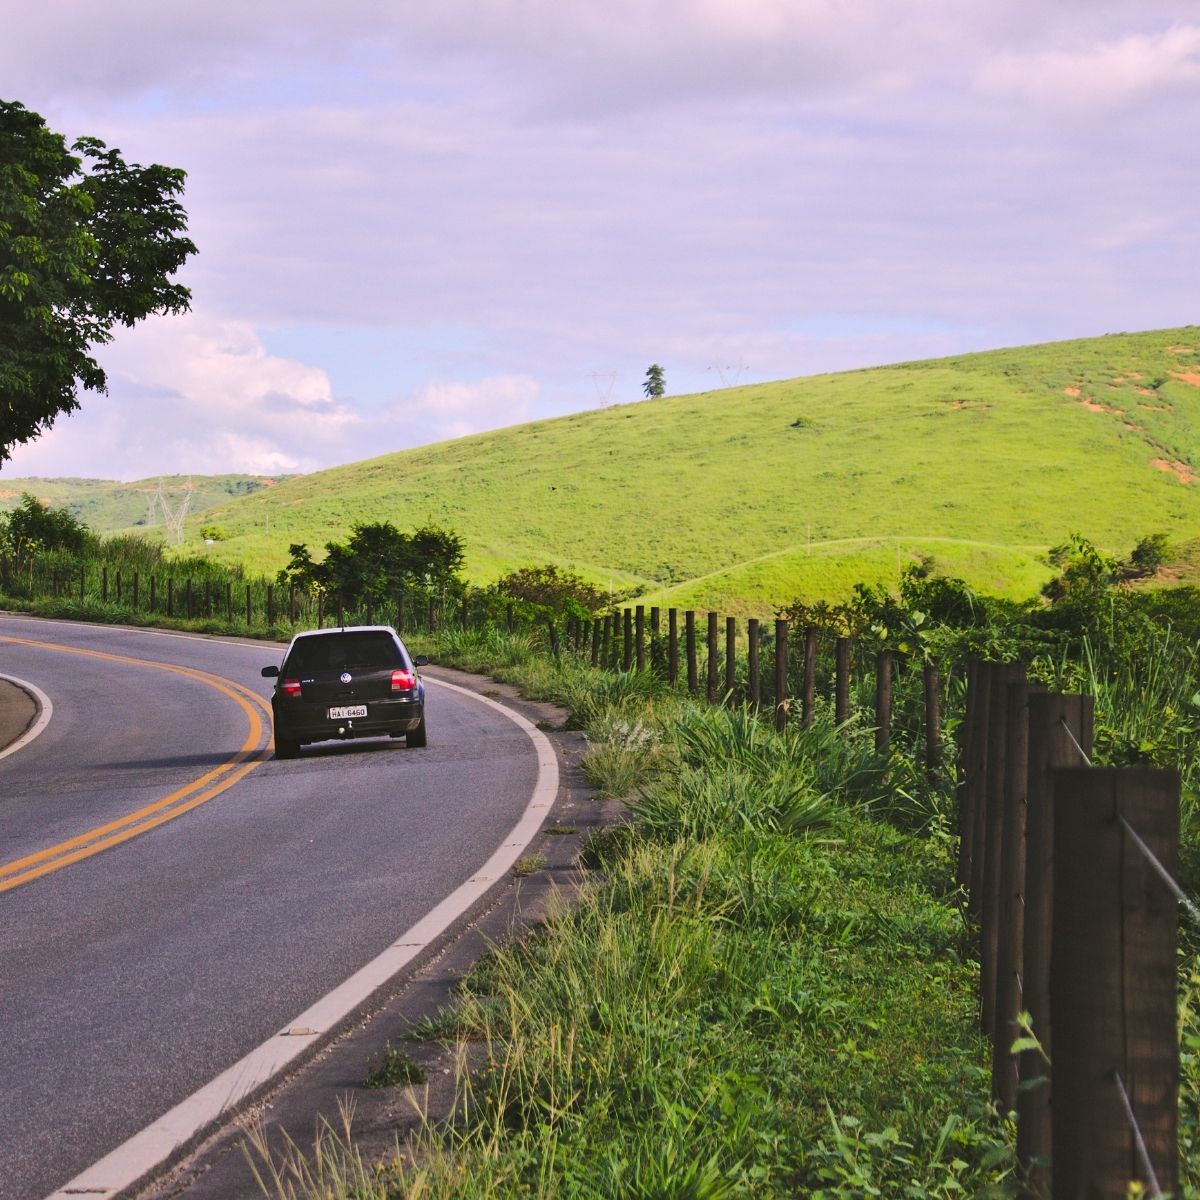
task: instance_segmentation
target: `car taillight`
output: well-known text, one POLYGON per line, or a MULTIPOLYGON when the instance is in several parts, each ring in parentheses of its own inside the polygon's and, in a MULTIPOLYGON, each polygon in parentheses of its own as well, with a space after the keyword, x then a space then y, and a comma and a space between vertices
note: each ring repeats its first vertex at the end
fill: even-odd
POLYGON ((393 670, 391 677, 391 691, 395 692, 412 690, 416 685, 416 677, 414 672, 407 670, 393 670))
POLYGON ((285 698, 301 698, 301 683, 299 679, 291 678, 285 678, 280 681, 280 691, 285 698))

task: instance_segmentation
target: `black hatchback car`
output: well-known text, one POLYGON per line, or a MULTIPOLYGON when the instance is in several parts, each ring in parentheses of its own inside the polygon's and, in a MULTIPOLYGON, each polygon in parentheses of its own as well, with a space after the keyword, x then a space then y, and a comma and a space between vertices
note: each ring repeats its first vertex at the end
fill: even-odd
POLYGON ((303 743, 376 736, 405 737, 407 747, 423 747, 427 741, 424 707, 424 687, 416 668, 428 662, 424 657, 412 658, 395 630, 389 626, 358 626, 301 632, 294 637, 280 666, 263 667, 262 676, 277 679, 272 700, 276 757, 293 758, 303 743))

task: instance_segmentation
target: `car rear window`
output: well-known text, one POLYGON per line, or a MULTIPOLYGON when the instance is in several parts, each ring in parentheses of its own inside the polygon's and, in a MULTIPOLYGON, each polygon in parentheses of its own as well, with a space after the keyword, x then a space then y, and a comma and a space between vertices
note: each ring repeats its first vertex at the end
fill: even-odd
POLYGON ((396 668, 404 665, 396 644, 390 636, 381 632, 364 632, 301 638, 296 641, 288 658, 286 669, 289 674, 312 674, 330 670, 340 671, 347 668, 396 668))

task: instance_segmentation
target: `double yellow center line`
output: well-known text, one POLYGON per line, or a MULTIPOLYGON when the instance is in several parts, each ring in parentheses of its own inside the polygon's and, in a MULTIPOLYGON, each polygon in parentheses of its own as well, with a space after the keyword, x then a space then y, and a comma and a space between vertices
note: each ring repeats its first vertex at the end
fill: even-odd
POLYGON ((0 893, 8 891, 147 832, 207 802, 231 787, 268 757, 273 745, 269 737, 263 745, 264 724, 262 715, 270 716, 269 704, 251 690, 224 678, 194 669, 87 649, 0 635, 0 642, 25 646, 153 669, 175 674, 210 687, 232 699, 246 714, 249 729, 243 745, 227 760, 186 785, 144 807, 30 855, 0 865, 0 893))

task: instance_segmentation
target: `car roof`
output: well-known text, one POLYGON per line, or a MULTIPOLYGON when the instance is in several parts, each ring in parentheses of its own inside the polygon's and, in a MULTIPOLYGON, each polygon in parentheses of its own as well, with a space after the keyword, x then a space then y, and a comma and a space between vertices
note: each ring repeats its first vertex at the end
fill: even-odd
POLYGON ((295 634, 294 638, 307 637, 332 636, 351 633, 372 632, 385 632, 398 637, 397 631, 389 625, 353 625, 329 627, 313 630, 301 631, 295 634))
POLYGON ((293 637, 289 646, 289 651, 298 641, 365 633, 384 633, 403 644, 402 640, 397 632, 391 625, 356 625, 354 626, 339 626, 298 632, 293 637))

